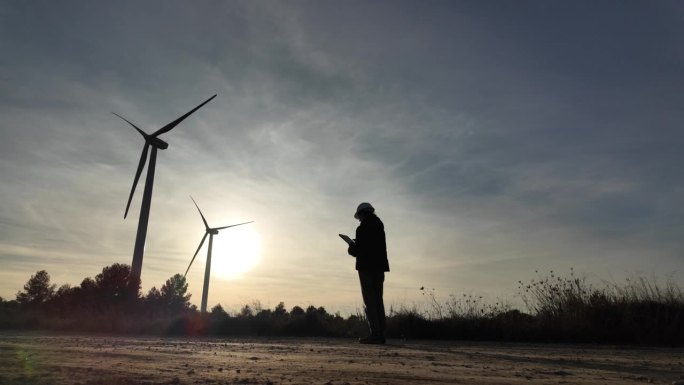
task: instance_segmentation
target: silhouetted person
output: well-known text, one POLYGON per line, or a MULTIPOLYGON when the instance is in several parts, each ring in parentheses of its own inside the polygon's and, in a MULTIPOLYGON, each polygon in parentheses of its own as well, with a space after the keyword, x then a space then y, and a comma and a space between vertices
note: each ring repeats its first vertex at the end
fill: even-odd
POLYGON ((356 269, 359 275, 363 300, 370 329, 370 336, 359 339, 359 343, 372 344, 385 344, 385 313, 383 299, 383 287, 385 272, 389 272, 389 266, 387 257, 385 233, 383 223, 375 214, 371 204, 364 202, 359 205, 354 216, 360 223, 357 229, 355 242, 349 247, 348 253, 356 258, 356 269))

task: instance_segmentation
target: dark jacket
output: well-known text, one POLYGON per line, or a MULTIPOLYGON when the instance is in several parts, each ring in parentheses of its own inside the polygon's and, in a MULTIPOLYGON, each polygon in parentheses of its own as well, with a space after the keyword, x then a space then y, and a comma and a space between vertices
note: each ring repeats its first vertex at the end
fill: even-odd
POLYGON ((348 253, 356 258, 356 270, 390 272, 387 255, 384 226, 381 220, 374 214, 369 214, 361 223, 356 230, 356 237, 354 245, 349 247, 348 253))

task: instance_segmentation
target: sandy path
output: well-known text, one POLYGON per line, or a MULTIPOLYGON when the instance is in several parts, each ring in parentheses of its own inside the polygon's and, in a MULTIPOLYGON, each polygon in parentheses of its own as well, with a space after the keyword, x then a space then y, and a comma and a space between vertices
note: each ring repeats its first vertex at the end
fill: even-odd
POLYGON ((459 342, 392 341, 386 346, 364 346, 345 339, 197 339, 173 338, 16 334, 0 334, 0 384, 299 384, 565 384, 635 384, 652 383, 669 384, 684 380, 684 349, 648 348, 623 348, 569 345, 511 344, 459 342))

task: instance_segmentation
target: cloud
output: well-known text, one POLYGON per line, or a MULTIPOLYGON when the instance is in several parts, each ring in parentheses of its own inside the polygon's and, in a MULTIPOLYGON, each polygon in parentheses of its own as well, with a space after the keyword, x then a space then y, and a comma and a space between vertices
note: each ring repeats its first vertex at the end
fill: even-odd
MULTIPOLYGON (((212 285, 211 303, 255 298, 347 306, 358 298, 352 263, 335 234, 354 231, 353 209, 360 201, 372 201, 387 226, 392 270, 386 291, 393 299, 414 298, 410 288, 432 282, 444 290, 504 290, 543 266, 609 271, 677 266, 681 253, 682 184, 678 165, 683 163, 681 94, 678 5, 629 5, 622 13, 594 3, 497 5, 485 3, 437 3, 418 7, 411 2, 290 5, 249 2, 208 4, 119 2, 53 6, 16 3, 0 5, 0 44, 9 54, 0 59, 0 126, 1 192, 0 213, 0 260, 29 277, 34 267, 19 260, 42 261, 54 269, 70 260, 80 263, 57 277, 74 285, 106 264, 130 261, 143 185, 138 186, 129 220, 121 219, 142 145, 141 137, 110 112, 120 113, 150 133, 217 92, 218 97, 163 137, 170 149, 159 152, 143 277, 144 287, 159 286, 169 275, 184 270, 203 232, 189 197, 191 193, 217 222, 252 220, 265 242, 262 264, 239 280, 212 285), (644 254, 659 263, 644 264, 644 254)), ((201 282, 201 270, 191 274, 191 282, 201 282)), ((2 296, 11 296, 15 289, 2 287, 2 296)), ((17 290, 22 282, 12 275, 17 290)))

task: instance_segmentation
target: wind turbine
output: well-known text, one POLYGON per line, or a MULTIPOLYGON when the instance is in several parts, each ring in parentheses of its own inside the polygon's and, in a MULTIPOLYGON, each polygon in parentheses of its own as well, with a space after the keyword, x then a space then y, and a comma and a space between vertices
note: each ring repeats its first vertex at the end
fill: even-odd
POLYGON ((206 313, 207 306, 208 290, 211 265, 212 246, 213 242, 213 236, 218 234, 220 230, 242 225, 254 222, 253 221, 215 228, 210 228, 206 220, 194 199, 191 197, 192 200, 199 212, 205 227, 205 233, 184 275, 185 278, 194 260, 202 246, 208 234, 209 236, 209 242, 208 246, 205 271, 204 282, 201 305, 201 312, 206 313))
POLYGON ((126 207, 124 218, 125 219, 129 210, 132 198, 140 176, 145 165, 149 148, 151 147, 150 157, 145 184, 133 256, 131 272, 131 276, 140 282, 142 263, 150 210, 156 161, 157 149, 165 150, 169 144, 157 137, 171 130, 186 118, 217 96, 214 95, 190 111, 151 134, 146 133, 127 119, 115 113, 112 113, 128 123, 143 136, 145 142, 126 207))

